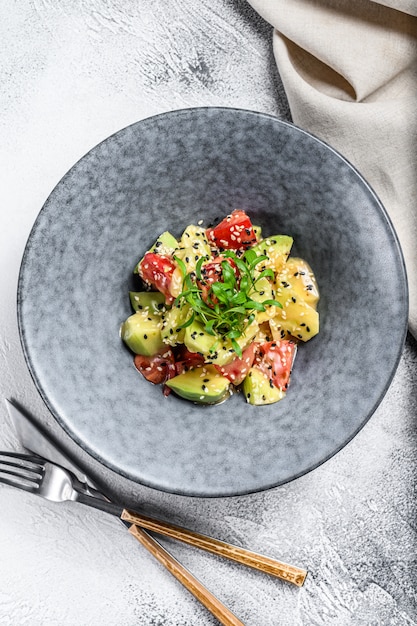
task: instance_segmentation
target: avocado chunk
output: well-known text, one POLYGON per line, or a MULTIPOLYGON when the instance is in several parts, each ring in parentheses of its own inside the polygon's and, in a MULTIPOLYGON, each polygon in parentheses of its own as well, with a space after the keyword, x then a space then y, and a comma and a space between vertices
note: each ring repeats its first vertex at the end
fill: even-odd
POLYGON ((176 394, 185 399, 193 402, 205 404, 214 404, 223 400, 229 393, 230 381, 221 375, 213 365, 203 365, 184 372, 167 381, 166 385, 172 389, 176 394))
POLYGON ((258 225, 253 225, 253 229, 257 240, 259 242, 262 238, 262 227, 258 225))
POLYGON ((285 392, 271 384, 270 379, 260 370, 256 367, 252 367, 249 371, 243 383, 243 392, 248 403, 258 406, 263 405, 272 404, 284 398, 285 396, 285 392))
POLYGON ((175 305, 165 313, 162 326, 161 333, 162 339, 164 343, 173 346, 184 343, 185 329, 180 327, 186 322, 190 315, 190 306, 185 304, 183 306, 175 305))
POLYGON ((293 257, 289 257, 279 278, 279 284, 281 291, 285 291, 284 284, 287 282, 286 289, 290 289, 294 292, 292 295, 304 301, 315 309, 319 298, 319 292, 316 280, 312 270, 308 263, 304 259, 293 257))
POLYGON ((256 252, 257 256, 266 255, 268 259, 259 264, 256 269, 260 271, 269 268, 276 272, 281 271, 290 253, 293 242, 293 238, 286 235, 276 235, 262 240, 254 246, 251 249, 256 252))
MULTIPOLYGON (((148 251, 164 255, 170 256, 178 245, 177 239, 173 235, 167 231, 165 231, 159 236, 155 242, 148 251)), ((139 270, 140 263, 142 262, 143 256, 137 264, 134 269, 134 273, 137 274, 139 270)))
POLYGON ((208 240, 206 234, 205 229, 200 226, 192 225, 188 225, 181 236, 179 244, 179 248, 187 248, 191 247, 198 252, 199 252, 202 257, 206 255, 210 256, 211 252, 208 240))
POLYGON ((196 320, 194 320, 190 325, 185 328, 184 343, 190 352, 199 353, 205 355, 209 355, 211 351, 219 341, 219 337, 209 333, 205 330, 203 324, 196 320))
POLYGON ((220 336, 216 334, 214 335, 207 332, 201 322, 194 320, 185 330, 184 343, 190 352, 199 353, 205 356, 205 361, 222 366, 232 361, 236 355, 233 349, 231 342, 222 340, 220 336))
POLYGON ((255 287, 250 290, 249 295, 251 299, 259 303, 261 303, 267 300, 274 299, 274 293, 273 284, 266 277, 262 277, 255 283, 255 287))
POLYGON ((295 286, 293 281, 290 282, 291 277, 287 280, 285 272, 278 277, 276 282, 275 299, 283 305, 281 309, 276 306, 275 315, 270 321, 270 325, 275 340, 285 338, 283 333, 290 334, 294 337, 303 341, 307 341, 319 333, 319 315, 315 307, 316 303, 313 298, 313 305, 308 304, 304 298, 305 290, 303 286, 299 284, 295 286), (302 291, 300 297, 300 287, 302 291))
POLYGON ((277 315, 273 318, 269 320, 271 330, 274 340, 283 339, 290 335, 305 342, 317 335, 319 331, 319 314, 315 309, 300 299, 295 301, 288 302, 288 306, 284 306, 282 310, 277 308, 277 315))
POLYGON ((160 292, 136 292, 130 291, 129 294, 132 307, 136 312, 146 310, 153 314, 157 315, 162 313, 166 307, 165 302, 165 296, 160 292))
POLYGON ((151 356, 155 354, 166 347, 162 340, 161 331, 162 320, 160 315, 155 315, 147 311, 141 311, 135 313, 126 319, 126 320, 121 326, 121 338, 132 351, 136 354, 147 356, 151 356))
POLYGON ((186 268, 187 273, 195 271, 198 262, 202 257, 208 260, 211 258, 211 250, 206 235, 205 230, 199 226, 191 225, 185 229, 180 239, 179 244, 173 254, 174 256, 182 260, 186 268))

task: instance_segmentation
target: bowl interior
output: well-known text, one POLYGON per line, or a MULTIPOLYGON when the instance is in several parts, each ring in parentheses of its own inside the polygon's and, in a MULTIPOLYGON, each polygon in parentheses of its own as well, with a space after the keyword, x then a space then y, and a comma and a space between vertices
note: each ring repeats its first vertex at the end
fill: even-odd
POLYGON ((365 423, 384 395, 398 363, 406 331, 407 293, 403 261, 396 236, 375 194, 353 168, 328 146, 293 126, 266 115, 229 109, 208 108, 173 112, 138 122, 105 140, 80 160, 59 183, 45 204, 32 230, 22 263, 18 297, 19 325, 27 362, 40 393, 59 423, 82 447, 112 469, 142 484, 180 494, 206 496, 235 495, 268 488, 288 481, 319 465, 346 444, 365 423), (235 208, 243 208, 266 234, 286 233, 294 238, 293 254, 307 259, 316 274, 321 294, 319 309, 322 329, 317 337, 299 348, 287 398, 275 405, 251 408, 240 394, 214 407, 197 407, 172 395, 164 399, 160 388, 147 383, 135 370, 132 357, 119 340, 119 324, 131 313, 128 292, 134 285, 132 267, 164 229, 178 236, 189 223, 212 223, 235 208))

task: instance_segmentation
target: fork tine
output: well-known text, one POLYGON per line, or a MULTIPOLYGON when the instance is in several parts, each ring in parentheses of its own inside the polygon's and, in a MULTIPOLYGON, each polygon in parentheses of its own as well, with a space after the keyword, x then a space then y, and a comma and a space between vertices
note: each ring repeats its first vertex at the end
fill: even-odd
POLYGON ((0 451, 0 457, 6 457, 11 459, 31 462, 41 466, 45 459, 39 456, 31 454, 6 451, 0 451))
POLYGON ((32 492, 36 492, 39 488, 42 481, 44 469, 42 459, 32 455, 6 452, 0 452, 0 483, 1 483, 28 491, 32 492))
POLYGON ((39 483, 31 481, 27 479, 22 477, 16 478, 12 480, 3 475, 0 471, 0 484, 4 484, 15 488, 27 491, 32 493, 36 493, 39 488, 39 483))

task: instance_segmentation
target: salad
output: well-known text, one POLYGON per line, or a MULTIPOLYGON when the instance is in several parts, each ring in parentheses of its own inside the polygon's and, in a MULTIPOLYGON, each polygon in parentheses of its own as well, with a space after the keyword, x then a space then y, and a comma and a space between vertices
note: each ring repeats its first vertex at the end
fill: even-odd
POLYGON ((285 398, 298 345, 311 339, 319 332, 319 316, 317 310, 319 294, 316 280, 310 266, 303 259, 290 256, 293 240, 290 236, 281 234, 263 238, 261 227, 252 224, 250 217, 242 210, 235 210, 216 225, 206 228, 200 224, 187 226, 179 239, 167 231, 162 233, 133 269, 141 283, 141 290, 128 293, 134 312, 121 325, 121 338, 133 353, 135 367, 149 382, 163 385, 164 395, 174 393, 190 401, 203 404, 213 404, 223 401, 235 391, 241 390, 247 402, 253 405, 271 404, 285 398))

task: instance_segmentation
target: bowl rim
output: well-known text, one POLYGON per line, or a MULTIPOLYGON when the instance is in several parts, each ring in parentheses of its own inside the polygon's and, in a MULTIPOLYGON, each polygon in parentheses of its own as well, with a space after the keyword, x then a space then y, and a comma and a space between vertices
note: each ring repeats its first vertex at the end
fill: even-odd
POLYGON ((55 184, 44 201, 30 229, 23 251, 18 275, 16 299, 18 332, 26 364, 33 382, 42 400, 54 419, 75 444, 84 452, 113 472, 137 485, 141 485, 162 492, 190 497, 210 498, 243 496, 266 491, 293 481, 309 473, 322 465, 341 451, 362 429, 372 416, 384 398, 396 373, 403 351, 408 331, 409 292, 406 265, 401 245, 390 215, 374 189, 357 168, 342 154, 325 141, 309 131, 287 120, 283 120, 272 114, 243 108, 228 106, 197 106, 170 110, 145 117, 121 127, 92 146, 68 168, 55 184), (87 443, 82 441, 60 417, 52 407, 41 381, 39 380, 25 341, 25 332, 21 306, 23 277, 27 263, 30 242, 38 227, 44 210, 48 205, 50 199, 66 177, 89 153, 130 127, 153 123, 162 118, 198 114, 203 112, 241 114, 267 119, 274 123, 288 127, 321 144, 349 167, 355 174, 374 199, 385 220, 398 256, 399 265, 404 277, 403 287, 404 317, 403 329, 390 374, 380 396, 366 414, 358 427, 336 448, 325 457, 283 480, 257 488, 245 488, 231 492, 220 491, 203 494, 199 491, 167 488, 145 480, 139 480, 102 457, 87 443))

